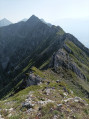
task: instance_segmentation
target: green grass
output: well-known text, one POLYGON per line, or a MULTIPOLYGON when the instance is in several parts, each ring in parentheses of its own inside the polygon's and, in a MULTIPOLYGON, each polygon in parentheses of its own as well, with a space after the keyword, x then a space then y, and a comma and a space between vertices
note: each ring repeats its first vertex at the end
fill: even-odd
POLYGON ((89 66, 89 57, 78 47, 72 42, 68 40, 65 42, 68 47, 72 50, 74 57, 78 58, 76 59, 78 60, 82 63, 89 66))
POLYGON ((36 75, 40 76, 41 78, 45 78, 45 74, 41 71, 35 67, 32 67, 31 69, 34 73, 36 75))
MULTIPOLYGON (((26 108, 22 108, 22 104, 28 96, 28 94, 32 92, 34 99, 34 101, 41 101, 39 100, 45 101, 45 99, 50 99, 56 102, 52 103, 49 103, 41 108, 40 112, 41 114, 40 119, 49 119, 54 117, 54 115, 56 115, 61 119, 66 119, 67 116, 66 113, 70 114, 71 112, 71 105, 73 108, 77 109, 77 106, 80 110, 80 105, 75 104, 71 104, 70 103, 70 107, 66 107, 66 105, 67 104, 63 103, 63 111, 62 113, 58 110, 57 105, 62 103, 61 100, 64 99, 70 98, 74 97, 79 96, 84 98, 85 95, 84 94, 81 89, 81 88, 78 83, 80 83, 80 81, 76 75, 76 74, 69 70, 65 71, 61 70, 61 74, 62 72, 64 75, 64 77, 61 77, 60 74, 55 73, 54 71, 50 69, 42 71, 36 68, 37 67, 32 67, 31 71, 32 70, 34 74, 40 76, 42 78, 44 78, 45 76, 46 80, 42 84, 38 85, 36 85, 28 87, 27 88, 20 91, 13 96, 8 98, 7 100, 1 100, 0 104, 0 108, 5 109, 7 109, 14 108, 15 112, 16 113, 9 118, 12 119, 26 119, 30 116, 28 115, 26 115, 25 111, 27 110, 26 108), (50 91, 50 95, 46 95, 45 88, 54 88, 54 89, 50 91), (65 97, 64 92, 64 87, 66 88, 68 94, 69 95, 65 97), (57 84, 56 80, 60 80, 59 84, 58 82, 57 84), (47 84, 47 80, 48 81, 50 82, 48 86, 47 84), (72 89, 73 93, 72 95, 71 91, 72 89), (50 114, 50 112, 51 108, 52 110, 50 114), (73 105, 74 105, 76 106, 74 107, 73 105), (9 106, 8 104, 9 101, 9 106), (46 77, 45 75, 46 73, 46 77)), ((82 107, 81 109, 81 113, 79 114, 87 115, 88 117, 88 108, 82 107)), ((31 114, 30 117, 31 119, 36 118, 36 113, 33 112, 33 117, 31 114)), ((2 113, 6 118, 8 114, 8 112, 6 112, 2 111, 2 113)), ((35 109, 37 108, 37 104, 34 108, 35 109)), ((77 113, 75 113, 76 118, 77 117, 77 113)), ((82 81, 81 86, 83 83, 82 81)), ((86 101, 89 102, 89 100, 86 101)))

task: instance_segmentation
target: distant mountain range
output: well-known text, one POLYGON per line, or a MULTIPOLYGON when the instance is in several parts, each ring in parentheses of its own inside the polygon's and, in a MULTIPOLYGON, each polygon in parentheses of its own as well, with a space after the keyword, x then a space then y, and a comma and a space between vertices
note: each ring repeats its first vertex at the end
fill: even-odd
MULTIPOLYGON (((44 19, 40 19, 41 21, 51 27, 52 25, 53 24, 47 23, 44 19)), ((25 22, 29 19, 25 18, 20 21, 20 22, 23 21, 25 22)))
POLYGON ((13 23, 11 22, 5 18, 1 20, 0 21, 0 27, 7 26, 13 23))
MULTIPOLYGON (((13 23, 5 18, 1 20, 0 21, 0 27, 7 26, 11 24, 13 23)), ((50 27, 53 26, 49 23, 45 22, 45 20, 44 19, 40 19, 42 22, 50 26, 50 27)), ((29 19, 25 18, 19 21, 19 22, 23 21, 25 22, 29 19)), ((17 22, 17 23, 18 23, 18 22, 17 22)))

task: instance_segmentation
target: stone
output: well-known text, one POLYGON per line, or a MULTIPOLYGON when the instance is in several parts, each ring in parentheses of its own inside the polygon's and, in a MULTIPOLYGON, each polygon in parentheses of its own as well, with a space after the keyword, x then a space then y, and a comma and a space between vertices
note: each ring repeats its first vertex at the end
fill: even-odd
POLYGON ((70 93, 73 94, 73 91, 71 90, 70 89, 70 93))
POLYGON ((67 93, 63 93, 64 97, 65 96, 69 95, 67 93))
POLYGON ((11 108, 10 107, 9 112, 12 112, 13 110, 13 108, 11 108))
POLYGON ((53 119, 58 119, 58 116, 56 115, 54 115, 53 119))
POLYGON ((13 116, 12 115, 11 112, 8 116, 9 117, 13 116))
POLYGON ((1 115, 0 115, 0 119, 5 119, 1 117, 3 116, 1 115))
POLYGON ((61 107, 62 107, 62 104, 59 104, 56 106, 61 107))
POLYGON ((47 104, 48 103, 54 103, 54 101, 53 101, 49 99, 45 101, 38 101, 38 105, 39 104, 43 106, 47 104))
POLYGON ((46 94, 49 95, 50 93, 50 89, 45 89, 46 94))
POLYGON ((31 101, 27 102, 24 102, 22 105, 22 107, 25 107, 29 109, 29 108, 33 108, 34 104, 31 103, 31 101))
POLYGON ((33 111, 33 109, 31 108, 29 109, 25 112, 29 113, 33 111))
POLYGON ((27 87, 33 85, 40 85, 41 83, 44 79, 38 76, 33 73, 30 73, 28 79, 27 78, 26 83, 27 87))
POLYGON ((69 98, 65 100, 61 100, 64 101, 66 103, 70 101, 78 103, 79 102, 81 102, 83 105, 87 105, 86 101, 83 100, 79 97, 75 97, 73 98, 69 98))

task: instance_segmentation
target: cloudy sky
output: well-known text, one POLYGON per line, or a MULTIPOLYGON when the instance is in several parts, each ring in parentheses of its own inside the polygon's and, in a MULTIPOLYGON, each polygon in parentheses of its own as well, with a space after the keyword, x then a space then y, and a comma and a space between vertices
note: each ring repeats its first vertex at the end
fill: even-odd
POLYGON ((89 47, 89 0, 0 0, 0 19, 6 18, 14 23, 18 21, 19 21, 24 18, 28 18, 33 14, 34 14, 40 18, 42 18, 46 21, 59 26, 63 27, 66 32, 69 32, 76 36, 78 39, 88 47, 89 47))

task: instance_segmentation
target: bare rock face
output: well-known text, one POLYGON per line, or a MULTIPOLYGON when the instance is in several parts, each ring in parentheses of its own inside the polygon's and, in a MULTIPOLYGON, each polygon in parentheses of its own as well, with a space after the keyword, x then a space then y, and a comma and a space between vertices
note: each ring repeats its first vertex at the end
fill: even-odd
POLYGON ((74 63, 72 59, 69 55, 70 52, 71 54, 71 51, 65 44, 64 49, 60 49, 53 55, 51 65, 52 67, 52 64, 56 72, 58 72, 60 66, 61 67, 67 69, 69 69, 76 73, 81 79, 86 79, 86 77, 84 75, 77 66, 75 62, 74 63), (64 50, 65 49, 67 50, 64 50))
POLYGON ((36 75, 33 74, 35 73, 30 73, 28 79, 27 78, 26 83, 27 87, 33 85, 37 85, 41 82, 43 82, 43 80, 45 80, 40 77, 36 75))

